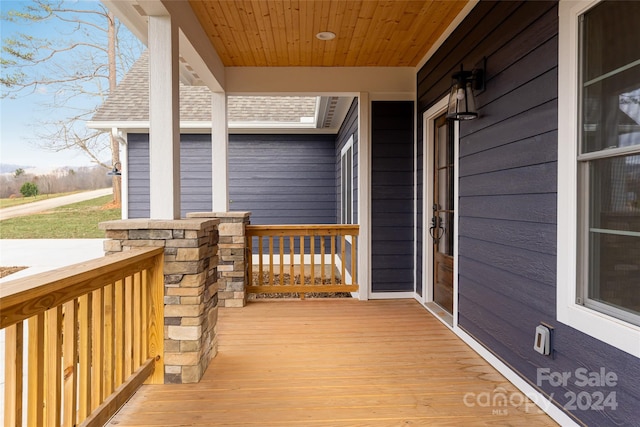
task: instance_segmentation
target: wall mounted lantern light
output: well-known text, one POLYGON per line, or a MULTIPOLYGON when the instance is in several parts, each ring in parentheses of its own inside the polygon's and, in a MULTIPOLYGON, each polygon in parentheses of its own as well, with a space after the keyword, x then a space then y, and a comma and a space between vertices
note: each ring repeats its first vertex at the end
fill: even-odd
POLYGON ((120 176, 122 175, 121 170, 121 164, 120 162, 116 162, 113 166, 112 170, 108 172, 107 171, 107 176, 120 176))
POLYGON ((484 90, 485 81, 484 62, 482 68, 475 68, 471 71, 465 71, 461 65, 460 70, 452 75, 453 82, 449 96, 447 118, 455 120, 469 120, 476 119, 478 115, 475 101, 474 92, 480 91, 484 90))

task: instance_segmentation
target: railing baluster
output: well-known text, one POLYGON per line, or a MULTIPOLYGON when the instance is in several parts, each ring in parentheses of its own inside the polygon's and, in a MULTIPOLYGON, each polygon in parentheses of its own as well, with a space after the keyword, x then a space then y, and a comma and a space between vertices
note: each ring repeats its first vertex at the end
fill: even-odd
POLYGON ((350 284, 354 284, 357 283, 357 269, 356 248, 357 236, 352 235, 351 252, 351 279, 352 279, 350 284))
POLYGON ((45 317, 44 313, 41 313, 28 319, 28 389, 27 412, 27 425, 30 427, 39 427, 44 425, 43 403, 44 397, 44 357, 45 317))
POLYGON ((154 258, 154 264, 152 268, 147 271, 148 314, 149 318, 147 331, 148 357, 156 358, 155 367, 153 374, 148 379, 146 383, 157 384, 162 384, 164 381, 164 313, 163 309, 164 305, 164 279, 163 268, 164 258, 162 254, 154 258))
POLYGON ((341 266, 341 277, 340 279, 342 284, 346 284, 345 280, 346 274, 345 276, 346 268, 346 237, 345 235, 341 235, 341 261, 342 259, 341 266))
POLYGON ((263 240, 262 236, 259 236, 258 239, 259 261, 258 283, 258 285, 262 285, 263 283, 263 240))
POLYGON ((45 397, 44 404, 45 416, 45 424, 51 426, 59 425, 61 417, 61 378, 62 340, 62 305, 45 311, 45 340, 44 345, 45 367, 44 373, 45 397))
POLYGON ((77 371, 78 337, 78 300, 76 299, 64 304, 63 349, 63 371, 64 375, 63 380, 63 427, 72 427, 76 425, 77 397, 78 390, 77 383, 78 378, 77 371))
POLYGON ((113 386, 114 389, 118 388, 124 379, 124 313, 125 309, 124 300, 124 280, 118 280, 115 285, 114 291, 115 295, 114 316, 114 328, 115 338, 113 346, 113 353, 115 357, 115 363, 114 367, 115 375, 113 386))
MULTIPOLYGON (((300 237, 300 286, 304 286, 305 284, 305 259, 304 261, 305 253, 305 242, 304 235, 303 233, 300 237)), ((305 297, 305 292, 301 292, 299 293, 300 299, 304 299, 305 297)))
POLYGON ((118 380, 118 386, 128 378, 134 370, 133 367, 133 316, 134 309, 133 304, 132 276, 126 276, 124 284, 124 349, 123 353, 124 357, 124 374, 120 382, 118 380))
POLYGON ((149 274, 147 270, 140 273, 141 299, 141 307, 140 311, 141 315, 141 343, 140 347, 141 355, 141 362, 147 361, 148 353, 147 331, 149 315, 149 301, 150 297, 148 291, 148 280, 149 274))
POLYGON ((310 275, 311 279, 310 284, 313 285, 315 284, 315 238, 312 233, 309 237, 310 243, 310 259, 311 257, 310 266, 310 275))
POLYGON ((335 236, 331 235, 330 239, 331 259, 331 285, 335 285, 336 284, 335 275, 335 244, 335 236))
POLYGON ((23 390, 23 352, 24 332, 23 321, 10 326, 5 329, 5 362, 4 407, 4 426, 22 426, 23 390))
POLYGON ((324 284, 326 275, 325 270, 325 240, 326 240, 324 235, 320 237, 321 261, 321 284, 324 284))
POLYGON ((273 286, 274 282, 274 262, 273 257, 274 247, 273 236, 269 236, 269 280, 268 284, 273 286))
POLYGON ((284 236, 280 236, 279 241, 279 253, 280 259, 279 266, 279 270, 280 286, 284 286, 284 236))
POLYGON ((91 319, 92 335, 92 341, 91 364, 92 370, 91 381, 90 404, 89 414, 99 406, 102 400, 103 387, 102 372, 104 364, 103 341, 103 332, 104 328, 103 317, 103 305, 104 287, 93 292, 92 321, 91 319))
POLYGON ((79 366, 79 387, 80 391, 78 413, 78 420, 84 420, 91 411, 91 393, 93 390, 91 370, 92 364, 92 346, 96 345, 92 338, 93 298, 94 293, 89 293, 79 298, 79 358, 78 362, 79 366))
POLYGON ((248 286, 255 285, 253 278, 253 251, 252 247, 253 241, 253 237, 247 234, 246 239, 246 246, 247 256, 246 260, 248 263, 248 269, 247 273, 248 277, 247 276, 248 286))
MULTIPOLYGON (((118 282, 105 286, 104 291, 104 331, 103 350, 104 354, 103 365, 103 379, 102 400, 106 399, 114 390, 114 375, 116 368, 114 361, 115 352, 114 349, 114 339, 116 336, 116 331, 120 336, 122 333, 122 327, 116 330, 114 326, 118 318, 114 313, 116 305, 116 295, 120 292, 116 292, 117 284, 122 282, 118 282)), ((117 312, 121 312, 119 309, 117 312)))
POLYGON ((289 268, 290 280, 289 282, 291 286, 295 284, 295 268, 294 270, 295 262, 295 239, 293 235, 290 235, 290 264, 289 268))
POLYGON ((132 300, 133 324, 132 326, 133 330, 132 346, 133 356, 133 370, 138 369, 142 363, 141 348, 140 346, 142 333, 141 324, 141 311, 135 308, 141 307, 141 294, 140 273, 135 273, 132 279, 133 281, 133 302, 132 300))

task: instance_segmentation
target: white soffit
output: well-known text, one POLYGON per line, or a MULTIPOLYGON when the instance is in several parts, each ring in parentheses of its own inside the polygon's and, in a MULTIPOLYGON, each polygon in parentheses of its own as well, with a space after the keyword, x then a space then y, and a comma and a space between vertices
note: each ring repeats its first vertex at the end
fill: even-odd
POLYGON ((413 93, 414 89, 415 71, 414 67, 227 67, 225 75, 226 89, 229 94, 324 94, 356 94, 362 92, 391 93, 413 93))

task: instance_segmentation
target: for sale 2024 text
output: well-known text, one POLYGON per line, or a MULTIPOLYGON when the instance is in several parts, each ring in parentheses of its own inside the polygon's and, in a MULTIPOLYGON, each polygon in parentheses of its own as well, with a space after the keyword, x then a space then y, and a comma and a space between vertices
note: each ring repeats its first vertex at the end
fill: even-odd
MULTIPOLYGON (((553 387, 567 387, 571 385, 583 389, 582 391, 568 391, 563 394, 567 401, 564 405, 565 410, 616 410, 618 404, 615 390, 610 390, 618 384, 618 376, 615 372, 606 370, 603 366, 597 371, 590 371, 586 368, 581 367, 573 371, 553 371, 549 368, 537 368, 537 385, 541 387, 546 383, 553 387)), ((551 393, 551 398, 553 398, 555 393, 551 393)))

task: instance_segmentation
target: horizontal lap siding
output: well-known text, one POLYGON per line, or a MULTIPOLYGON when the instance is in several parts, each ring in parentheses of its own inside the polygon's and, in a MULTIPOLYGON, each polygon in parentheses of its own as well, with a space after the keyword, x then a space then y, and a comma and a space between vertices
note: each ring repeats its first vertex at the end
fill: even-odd
POLYGON ((149 134, 129 134, 127 138, 127 158, 128 210, 128 218, 148 218, 150 214, 150 198, 149 194, 150 188, 149 165, 149 134))
POLYGON ((354 222, 358 222, 358 213, 357 209, 358 203, 358 187, 357 185, 358 177, 358 100, 359 99, 355 98, 338 133, 336 141, 335 178, 336 179, 335 190, 337 199, 336 208, 336 223, 340 223, 341 213, 341 208, 340 204, 341 198, 341 151, 353 134, 353 196, 354 222))
POLYGON ((335 180, 335 135, 230 135, 229 152, 229 187, 230 211, 252 211, 251 220, 252 224, 327 224, 335 223, 336 207, 335 180))
MULTIPOLYGON (((336 211, 335 178, 335 135, 229 135, 229 189, 230 211, 252 211, 252 224, 321 224, 334 223, 336 211)), ((182 134, 181 139, 181 212, 183 217, 188 212, 211 210, 212 202, 211 163, 211 137, 207 134, 182 134)), ((149 159, 148 134, 130 134, 128 138, 129 218, 149 218, 149 159)))
MULTIPOLYGON (((615 411, 574 411, 573 415, 588 425, 634 425, 638 420, 640 369, 637 359, 556 321, 556 300, 557 118, 558 8, 554 2, 480 2, 418 74, 418 117, 446 94, 451 82, 450 74, 463 63, 468 70, 483 57, 487 58, 487 87, 477 98, 481 118, 460 124, 459 195, 458 205, 459 219, 459 325, 535 386, 538 368, 548 368, 553 372, 573 372, 581 366, 596 372, 602 367, 619 374, 616 388, 580 388, 570 381, 567 389, 543 383, 542 390, 560 406, 567 404, 566 392, 616 392, 619 406, 615 411), (533 350, 534 328, 542 321, 555 326, 555 359, 540 355, 533 350)), ((418 129, 419 147, 422 147, 422 129, 418 129)))
MULTIPOLYGON (((336 213, 335 222, 340 224, 341 218, 341 198, 342 194, 341 187, 341 152, 351 136, 353 136, 353 163, 352 167, 353 185, 352 204, 354 223, 358 224, 358 145, 358 97, 354 99, 337 135, 336 139, 335 158, 335 177, 336 213)), ((347 241, 345 251, 347 270, 350 275, 352 272, 351 245, 347 241)), ((341 250, 341 245, 337 244, 338 250, 341 250)), ((358 247, 356 239, 356 248, 358 247)))
POLYGON ((414 241, 413 220, 414 216, 413 185, 413 103, 404 101, 373 101, 372 105, 371 156, 371 283, 373 292, 411 292, 414 288, 413 255, 414 241))
MULTIPOLYGON (((184 218, 187 212, 203 211, 210 211, 212 206, 211 155, 211 135, 189 134, 182 134, 181 139, 180 155, 181 173, 181 214, 184 218)), ((150 214, 149 148, 149 134, 128 134, 128 179, 129 193, 128 212, 129 218, 148 218, 150 214)))

